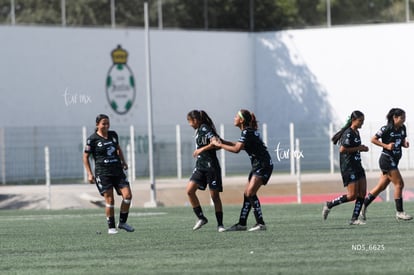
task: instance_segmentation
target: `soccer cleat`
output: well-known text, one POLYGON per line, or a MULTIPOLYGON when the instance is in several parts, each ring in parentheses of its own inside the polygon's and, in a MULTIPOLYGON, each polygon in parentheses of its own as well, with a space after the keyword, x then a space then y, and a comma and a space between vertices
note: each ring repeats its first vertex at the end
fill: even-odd
POLYGON ((221 225, 217 227, 217 231, 220 232, 225 232, 226 230, 223 225, 221 225))
POLYGON ((135 230, 134 228, 126 223, 118 223, 118 227, 119 229, 123 229, 128 232, 134 232, 135 230))
POLYGON ((265 231, 266 229, 266 225, 262 224, 257 224, 248 230, 249 232, 260 231, 265 231))
POLYGON ((245 225, 241 225, 239 223, 235 224, 229 228, 225 230, 228 231, 245 231, 247 230, 247 226, 245 225))
POLYGON ((414 218, 411 215, 407 214, 404 212, 396 212, 396 219, 399 220, 410 220, 414 218))
POLYGON ((367 209, 365 205, 363 205, 361 210, 359 218, 364 221, 366 221, 366 215, 367 209))
POLYGON ((357 219, 353 220, 352 219, 349 223, 349 225, 365 225, 366 223, 361 220, 357 219))
POLYGON ((115 229, 117 228, 109 228, 108 230, 108 234, 113 235, 113 234, 117 234, 119 232, 115 229))
POLYGON ((205 217, 204 219, 199 219, 196 223, 193 228, 193 230, 197 230, 201 228, 204 225, 208 223, 208 221, 205 217))
POLYGON ((322 214, 324 220, 326 220, 330 211, 330 210, 327 205, 329 203, 327 202, 326 202, 323 207, 322 214))

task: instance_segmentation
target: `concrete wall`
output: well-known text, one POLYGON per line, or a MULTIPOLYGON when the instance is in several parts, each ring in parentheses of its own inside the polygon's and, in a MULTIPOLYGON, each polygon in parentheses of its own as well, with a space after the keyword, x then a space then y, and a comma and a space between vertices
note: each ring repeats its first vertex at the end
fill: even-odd
MULTIPOLYGON (((361 131, 363 141, 369 144, 369 138, 385 121, 385 116, 389 109, 396 106, 406 109, 409 134, 411 138, 411 93, 414 89, 412 78, 414 38, 414 24, 394 24, 257 33, 242 33, 166 30, 151 30, 150 35, 154 134, 159 162, 156 166, 170 171, 161 174, 166 175, 175 169, 175 124, 182 124, 186 169, 191 172, 192 131, 187 124, 186 113, 193 109, 205 109, 217 124, 226 124, 226 138, 236 139, 240 132, 232 125, 235 112, 241 108, 248 108, 255 112, 260 122, 268 125, 268 146, 272 151, 279 146, 285 150, 289 148, 289 123, 295 123, 295 136, 300 138, 304 155, 302 169, 327 169, 329 165, 329 123, 342 124, 353 110, 358 109, 366 114, 366 124, 361 131)), ((81 138, 69 137, 61 127, 74 127, 80 131, 82 125, 88 126, 88 134, 93 129, 95 116, 99 113, 109 113, 114 128, 122 133, 124 140, 128 140, 126 126, 135 125, 139 140, 145 140, 147 121, 145 42, 144 30, 138 29, 102 29, 47 27, 0 26, 2 62, 0 68, 0 128, 5 129, 0 137, 1 146, 6 149, 6 165, 19 174, 23 169, 17 166, 21 161, 14 154, 16 148, 23 147, 22 157, 31 145, 42 151, 42 145, 57 143, 55 151, 63 144, 72 155, 62 153, 69 163, 76 162, 78 167, 72 168, 81 174, 82 164, 77 162, 82 151, 81 138), (118 44, 129 52, 127 65, 135 80, 135 101, 127 114, 117 114, 108 102, 106 82, 114 65, 110 55, 118 44), (39 139, 38 128, 48 133, 43 140, 39 139), (56 127, 56 131, 43 127, 56 127), (71 148, 78 148, 77 152, 71 152, 71 148)), ((231 155, 226 158, 230 165, 246 168, 246 159, 231 155)), ((147 152, 139 152, 141 174, 146 174, 147 152)), ((277 170, 289 169, 289 159, 277 164, 277 170)), ((24 159, 29 164, 43 161, 35 157, 24 159)), ((376 167, 376 151, 368 162, 376 167)), ((125 80, 129 76, 121 74, 118 78, 125 80)), ((34 174, 29 169, 27 175, 34 174)))
MULTIPOLYGON (((2 103, 0 126, 14 126, 93 125, 95 116, 99 113, 109 113, 114 123, 125 125, 147 125, 147 115, 145 45, 144 32, 139 30, 83 29, 61 28, 9 27, 1 26, 0 31, 0 40, 2 44, 3 60, 0 70, 0 99, 2 103), (131 110, 123 115, 116 114, 109 105, 106 95, 106 78, 109 70, 113 64, 110 55, 111 51, 119 44, 130 53, 127 64, 134 75, 136 86, 136 99, 131 110)), ((186 123, 186 113, 193 109, 204 109, 214 117, 222 120, 231 118, 236 109, 242 106, 253 107, 254 94, 251 93, 254 81, 253 52, 248 34, 175 31, 155 31, 150 34, 152 74, 152 95, 154 124, 161 125, 186 123)))

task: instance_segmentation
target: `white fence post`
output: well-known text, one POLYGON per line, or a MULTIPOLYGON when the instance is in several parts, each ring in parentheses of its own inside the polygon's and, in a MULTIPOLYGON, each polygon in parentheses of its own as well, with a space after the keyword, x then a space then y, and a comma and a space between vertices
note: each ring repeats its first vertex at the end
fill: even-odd
POLYGON ((136 178, 136 168, 135 170, 136 165, 135 160, 135 134, 134 127, 132 124, 130 127, 130 159, 129 167, 130 173, 130 179, 131 179, 130 183, 132 184, 132 183, 136 178))
MULTIPOLYGON (((82 128, 82 145, 84 146, 87 139, 86 128, 84 125, 82 128)), ((88 181, 87 173, 86 168, 83 168, 83 177, 84 183, 87 183, 88 181)))
POLYGON ((1 174, 1 178, 2 184, 6 184, 6 156, 5 152, 6 148, 5 143, 5 139, 4 128, 0 128, 0 156, 1 174))
MULTIPOLYGON (((297 185, 297 201, 300 205, 302 203, 301 186, 301 170, 300 161, 301 157, 299 156, 295 156, 296 160, 296 167, 297 185)), ((296 139, 296 151, 294 152, 300 152, 300 148, 299 139, 296 139)))
MULTIPOLYGON (((132 167, 132 146, 129 144, 128 143, 126 147, 127 159, 127 163, 129 167, 132 167)), ((132 168, 128 168, 129 172, 127 173, 128 177, 128 181, 129 181, 131 186, 134 179, 133 175, 132 168)))
POLYGON ((290 134, 290 167, 290 171, 291 175, 294 175, 295 173, 295 161, 293 156, 294 148, 294 124, 292 123, 291 122, 289 126, 290 134))
MULTIPOLYGON (((226 175, 226 167, 225 154, 225 150, 220 150, 221 167, 222 175, 223 179, 226 175)), ((222 124, 220 124, 220 136, 223 140, 224 138, 224 125, 222 124)))
POLYGON ((47 145, 44 149, 45 157, 45 171, 46 185, 48 197, 47 198, 47 209, 51 209, 51 188, 50 169, 50 162, 49 149, 47 145))
POLYGON ((177 177, 178 179, 182 179, 182 162, 181 137, 181 132, 180 125, 177 124, 176 127, 176 154, 177 162, 177 177))
MULTIPOLYGON (((331 141, 330 143, 330 139, 329 138, 330 150, 329 156, 330 160, 330 173, 333 174, 334 172, 334 145, 331 141)), ((329 137, 332 137, 333 135, 333 125, 331 122, 329 125, 329 137)))
POLYGON ((265 123, 264 122, 262 126, 263 130, 262 133, 263 137, 263 141, 266 146, 268 147, 268 135, 267 124, 265 123))

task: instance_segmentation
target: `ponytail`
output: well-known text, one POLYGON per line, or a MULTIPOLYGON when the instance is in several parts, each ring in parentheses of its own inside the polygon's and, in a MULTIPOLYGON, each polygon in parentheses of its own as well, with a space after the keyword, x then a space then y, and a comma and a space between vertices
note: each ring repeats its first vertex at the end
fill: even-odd
POLYGON ((245 127, 249 127, 254 129, 255 130, 259 129, 258 128, 258 123, 254 113, 249 111, 245 109, 241 109, 238 114, 243 120, 243 124, 245 127))
POLYGON ((204 110, 192 110, 187 114, 187 118, 195 119, 201 123, 199 124, 205 124, 209 126, 212 130, 213 134, 218 137, 217 131, 213 121, 212 120, 204 110))
POLYGON ((362 112, 358 111, 353 111, 349 117, 348 118, 345 124, 331 139, 332 143, 336 145, 345 131, 345 130, 349 128, 354 120, 364 116, 364 115, 362 112))

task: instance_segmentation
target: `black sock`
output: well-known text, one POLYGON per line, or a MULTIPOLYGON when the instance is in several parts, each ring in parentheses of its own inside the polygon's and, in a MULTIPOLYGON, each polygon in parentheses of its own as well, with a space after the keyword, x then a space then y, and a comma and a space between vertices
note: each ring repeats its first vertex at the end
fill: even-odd
POLYGON ((244 200, 242 209, 241 210, 239 220, 239 224, 245 226, 247 223, 247 219, 252 206, 250 200, 245 196, 244 195, 244 200))
POLYGON ((121 211, 119 221, 121 223, 126 223, 126 222, 128 218, 128 214, 129 214, 128 212, 122 213, 121 211))
POLYGON ((193 209, 193 210, 195 214, 199 219, 203 219, 206 220, 206 218, 203 213, 202 210, 201 206, 199 206, 194 208, 193 209))
POLYGON ((217 212, 215 213, 218 226, 223 226, 223 212, 221 211, 219 212, 217 212))
POLYGON ((357 220, 359 216, 362 206, 364 202, 364 198, 357 198, 355 202, 355 206, 353 211, 352 220, 357 220))
POLYGON ((399 199, 395 199, 396 210, 399 212, 403 212, 403 199, 401 198, 397 198, 399 199))
POLYGON ((330 202, 327 203, 328 208, 331 209, 331 208, 336 206, 340 204, 348 202, 347 195, 343 195, 341 196, 336 198, 330 202))
POLYGON ((112 217, 107 217, 107 220, 108 228, 113 228, 117 227, 115 225, 115 219, 112 215, 112 217))
POLYGON ((263 219, 263 213, 262 215, 261 205, 259 200, 257 196, 258 195, 253 195, 255 196, 250 197, 250 201, 254 210, 254 214, 256 219, 257 224, 262 224, 264 225, 265 223, 263 219))
POLYGON ((365 207, 368 207, 369 204, 376 199, 376 196, 372 195, 374 194, 369 193, 367 197, 365 198, 364 203, 365 207))

